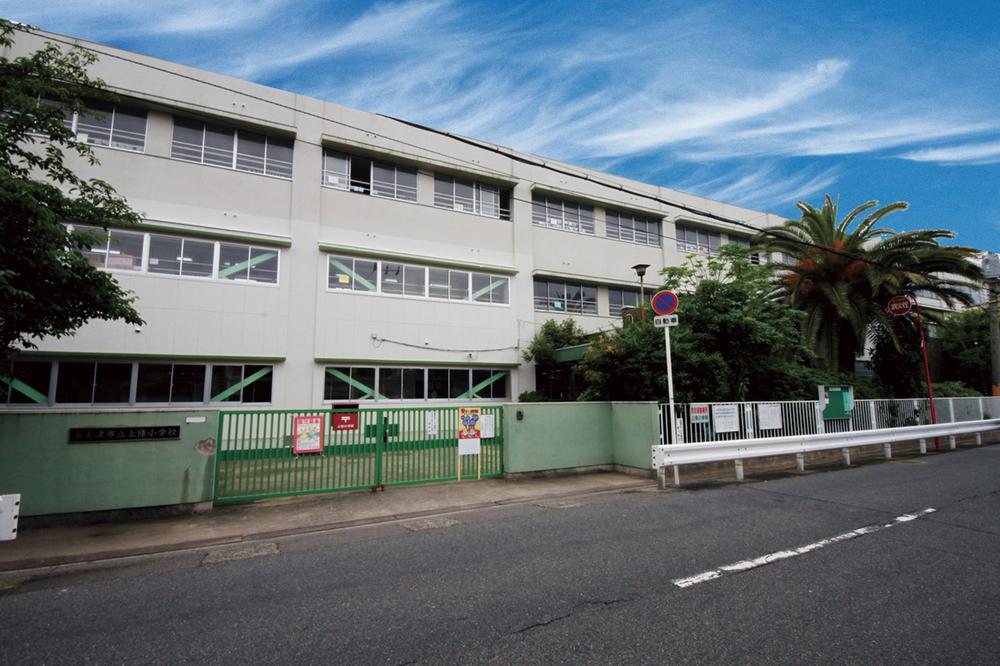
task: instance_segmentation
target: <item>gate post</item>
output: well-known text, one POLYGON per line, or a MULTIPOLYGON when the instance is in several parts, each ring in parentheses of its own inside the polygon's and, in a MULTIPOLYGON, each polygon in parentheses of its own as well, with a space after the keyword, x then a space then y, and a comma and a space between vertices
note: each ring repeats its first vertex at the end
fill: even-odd
POLYGON ((371 491, 373 492, 380 488, 384 491, 383 474, 383 465, 385 433, 385 419, 383 410, 379 409, 376 412, 376 434, 375 457, 375 473, 374 484, 371 491))

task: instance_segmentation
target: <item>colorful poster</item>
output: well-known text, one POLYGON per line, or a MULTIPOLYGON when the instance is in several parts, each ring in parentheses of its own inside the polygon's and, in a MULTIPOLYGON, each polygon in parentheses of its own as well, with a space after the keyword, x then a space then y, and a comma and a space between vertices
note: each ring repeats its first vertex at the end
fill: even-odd
POLYGON ((758 405, 758 421, 760 430, 781 430, 782 424, 781 404, 777 403, 762 403, 758 405))
POLYGON ((710 409, 708 404, 691 404, 689 408, 690 418, 690 424, 709 423, 710 421, 710 409))
POLYGON ((313 416, 303 416, 295 417, 293 423, 293 454, 322 453, 323 447, 323 436, 324 418, 321 414, 313 416))
POLYGON ((459 455, 479 455, 481 450, 481 408, 477 407, 461 407, 459 410, 459 426, 458 439, 459 455))
POLYGON ((733 404, 727 405, 716 405, 712 406, 713 428, 716 433, 729 432, 739 432, 740 428, 739 423, 738 405, 733 404))

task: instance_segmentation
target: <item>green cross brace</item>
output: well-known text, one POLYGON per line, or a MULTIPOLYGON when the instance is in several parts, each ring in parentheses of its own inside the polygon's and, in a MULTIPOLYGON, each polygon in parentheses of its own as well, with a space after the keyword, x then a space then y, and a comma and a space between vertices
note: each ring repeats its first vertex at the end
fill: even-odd
POLYGON ((482 288, 473 293, 470 300, 476 300, 480 296, 487 292, 491 292, 498 287, 504 285, 507 281, 504 279, 499 279, 482 288))
POLYGON ((252 374, 236 384, 227 388, 211 398, 211 402, 217 402, 222 401, 239 391, 250 384, 265 376, 272 371, 272 367, 268 366, 263 368, 252 374))
POLYGON ((355 281, 361 284, 369 291, 375 292, 377 288, 373 284, 357 274, 352 270, 336 259, 332 258, 330 260, 333 265, 353 277, 355 281))
POLYGON ((478 392, 487 386, 492 384, 507 374, 506 372, 498 372, 485 380, 474 386, 468 391, 458 396, 458 399, 468 398, 471 393, 474 398, 479 398, 478 392))
MULTIPOLYGON (((349 376, 342 373, 335 368, 326 368, 326 372, 338 378, 364 393, 360 399, 365 399, 373 396, 375 393, 374 389, 370 388, 359 381, 353 379, 349 376)), ((386 399, 384 395, 378 394, 378 399, 386 399)))
POLYGON ((277 256, 277 252, 272 252, 268 253, 262 254, 219 271, 219 278, 227 278, 231 275, 238 272, 254 266, 277 256))
POLYGON ((19 379, 7 377, 0 377, 0 380, 31 399, 36 403, 41 404, 48 404, 48 397, 19 379))

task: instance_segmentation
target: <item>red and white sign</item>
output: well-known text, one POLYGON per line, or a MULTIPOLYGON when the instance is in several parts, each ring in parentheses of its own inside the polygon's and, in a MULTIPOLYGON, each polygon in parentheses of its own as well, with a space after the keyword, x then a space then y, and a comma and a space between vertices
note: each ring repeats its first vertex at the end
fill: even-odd
POLYGON ((912 308, 912 303, 911 298, 907 295, 898 295, 891 298, 887 303, 884 310, 889 314, 895 316, 902 316, 908 314, 912 308))
POLYGON ((333 431, 354 431, 359 429, 359 416, 358 412, 335 413, 331 413, 332 425, 333 431))
POLYGON ((677 295, 673 292, 668 290, 660 290, 653 295, 650 302, 654 312, 658 315, 672 315, 677 308, 679 303, 677 295))
POLYGON ((322 453, 323 449, 323 434, 324 418, 321 414, 314 416, 303 416, 295 417, 293 423, 293 454, 322 453))

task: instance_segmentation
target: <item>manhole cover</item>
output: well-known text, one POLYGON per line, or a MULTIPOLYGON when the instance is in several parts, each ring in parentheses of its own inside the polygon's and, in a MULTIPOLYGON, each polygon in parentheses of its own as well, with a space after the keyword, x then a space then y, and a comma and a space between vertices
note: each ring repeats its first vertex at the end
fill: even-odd
POLYGON ((279 549, 276 543, 270 542, 245 545, 239 547, 212 551, 207 554, 202 561, 202 564, 213 564, 230 561, 240 560, 269 555, 274 555, 279 553, 279 549))
POLYGON ((411 531, 416 531, 446 528, 459 524, 459 521, 446 517, 430 517, 401 522, 402 526, 411 531))

